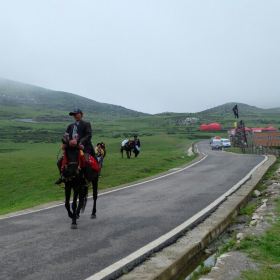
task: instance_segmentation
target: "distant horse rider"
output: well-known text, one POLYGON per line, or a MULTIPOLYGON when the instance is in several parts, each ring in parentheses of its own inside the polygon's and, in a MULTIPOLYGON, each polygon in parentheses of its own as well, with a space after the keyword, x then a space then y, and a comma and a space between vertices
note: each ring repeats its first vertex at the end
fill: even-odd
POLYGON ((138 156, 140 153, 141 145, 140 140, 137 135, 134 135, 134 151, 135 157, 139 157, 138 156))
POLYGON ((233 110, 234 115, 235 119, 238 119, 239 117, 239 111, 237 103, 233 108, 232 110, 233 110))

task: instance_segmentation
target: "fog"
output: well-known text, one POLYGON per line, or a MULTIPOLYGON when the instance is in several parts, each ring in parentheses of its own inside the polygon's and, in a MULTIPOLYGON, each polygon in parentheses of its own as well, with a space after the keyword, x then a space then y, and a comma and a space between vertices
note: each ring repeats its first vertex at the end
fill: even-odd
POLYGON ((275 107, 280 106, 279 94, 280 90, 280 28, 280 1, 239 0, 231 1, 143 0, 139 1, 123 0, 99 1, 47 0, 43 1, 33 0, 0 0, 0 77, 6 78, 58 90, 68 91, 103 102, 117 104, 140 111, 154 113, 166 111, 183 112, 194 112, 230 101, 247 103, 261 107, 275 107))

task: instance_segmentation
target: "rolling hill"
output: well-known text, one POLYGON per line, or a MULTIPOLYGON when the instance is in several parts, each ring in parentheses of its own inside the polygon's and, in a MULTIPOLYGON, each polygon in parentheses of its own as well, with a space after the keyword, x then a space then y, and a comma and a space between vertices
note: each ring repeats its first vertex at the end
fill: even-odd
POLYGON ((0 78, 0 118, 18 117, 55 118, 62 115, 76 107, 82 108, 87 114, 102 118, 108 119, 134 117, 144 116, 145 114, 140 112, 134 111, 123 107, 110 104, 102 103, 77 95, 71 93, 59 91, 55 91, 36 86, 31 85, 0 78))
POLYGON ((255 127, 262 126, 273 125, 278 128, 280 124, 280 108, 276 108, 266 109, 260 108, 243 103, 239 103, 231 102, 208 109, 200 112, 194 113, 174 113, 168 112, 156 115, 160 118, 163 119, 167 122, 175 124, 184 124, 188 118, 197 118, 199 121, 195 125, 197 126, 203 123, 217 122, 221 123, 224 127, 228 128, 233 126, 233 122, 235 121, 232 109, 236 103, 239 108, 239 112, 240 120, 244 120, 247 126, 255 127))
POLYGON ((238 105, 240 113, 244 116, 248 117, 249 116, 257 116, 271 114, 275 114, 280 113, 280 108, 276 108, 266 109, 260 108, 253 106, 247 105, 249 104, 230 102, 232 103, 228 103, 221 105, 202 111, 196 114, 207 115, 216 115, 223 116, 232 115, 232 109, 236 103, 238 105))
MULTIPOLYGON (((51 90, 40 87, 0 78, 0 119, 32 118, 34 120, 51 122, 64 121, 68 121, 69 117, 67 113, 75 107, 80 107, 92 118, 102 120, 112 120, 122 118, 129 118, 134 119, 138 117, 149 116, 149 115, 119 106, 99 102, 71 93, 51 90)), ((191 116, 197 117, 202 121, 226 121, 233 118, 232 107, 238 103, 241 117, 247 119, 260 122, 269 123, 279 122, 279 118, 280 108, 265 109, 241 103, 231 102, 196 113, 176 113, 168 112, 154 115, 150 115, 152 120, 159 122, 159 118, 167 121, 175 122, 179 119, 191 116)))

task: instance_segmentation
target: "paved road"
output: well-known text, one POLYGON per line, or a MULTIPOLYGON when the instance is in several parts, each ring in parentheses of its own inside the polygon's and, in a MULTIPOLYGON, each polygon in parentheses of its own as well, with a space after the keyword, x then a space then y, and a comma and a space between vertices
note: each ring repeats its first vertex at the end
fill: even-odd
POLYGON ((201 143, 198 148, 209 155, 205 160, 184 171, 146 184, 105 195, 99 198, 98 219, 90 220, 90 206, 79 222, 79 230, 70 230, 70 222, 67 218, 64 207, 58 207, 40 212, 4 220, 0 220, 0 279, 33 279, 39 280, 52 279, 82 280, 101 270, 138 249, 179 225, 212 202, 229 189, 243 177, 255 166, 262 161, 263 157, 259 156, 236 155, 228 153, 210 151, 206 143, 201 143))

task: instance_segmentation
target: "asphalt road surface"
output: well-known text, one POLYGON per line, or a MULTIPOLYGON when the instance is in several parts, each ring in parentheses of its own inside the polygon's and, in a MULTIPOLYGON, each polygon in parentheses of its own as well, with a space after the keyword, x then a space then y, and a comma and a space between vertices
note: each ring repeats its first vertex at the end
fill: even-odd
POLYGON ((63 206, 8 219, 0 220, 0 279, 30 279, 43 280, 47 279, 82 280, 92 275, 135 251, 168 232, 204 208, 242 179, 252 169, 264 159, 260 156, 248 155, 238 155, 217 151, 210 151, 208 143, 199 143, 199 150, 209 155, 205 160, 192 167, 181 172, 155 181, 101 196, 98 202, 98 217, 95 221, 90 219, 90 213, 92 202, 88 205, 86 212, 79 221, 79 230, 70 230, 70 221, 63 206))

